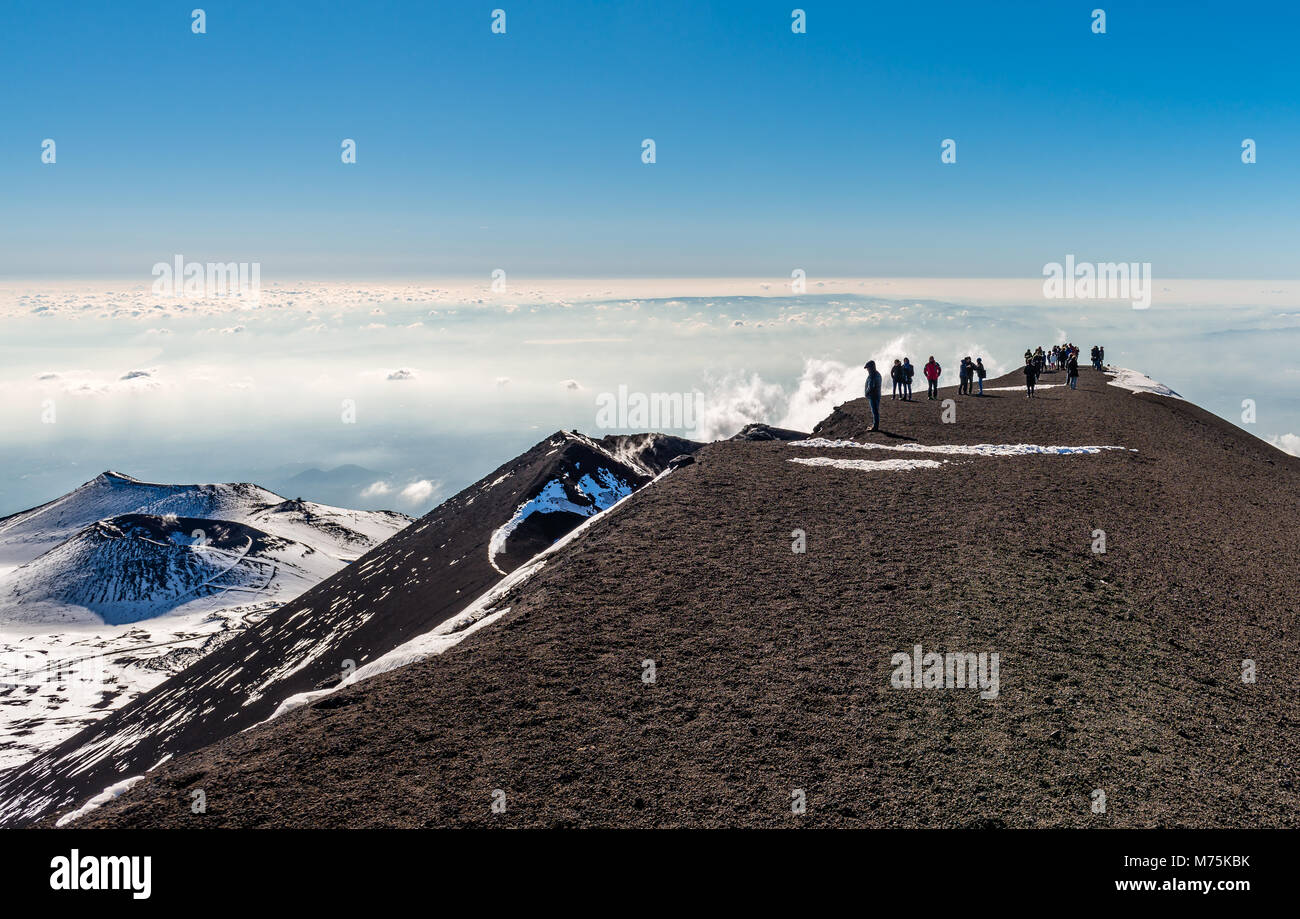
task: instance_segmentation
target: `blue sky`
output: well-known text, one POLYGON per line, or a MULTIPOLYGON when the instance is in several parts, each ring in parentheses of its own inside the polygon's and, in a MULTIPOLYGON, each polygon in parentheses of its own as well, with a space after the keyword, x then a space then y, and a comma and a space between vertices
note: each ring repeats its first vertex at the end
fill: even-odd
POLYGON ((150 266, 178 251, 193 259, 260 261, 264 279, 485 276, 496 266, 527 276, 785 276, 797 265, 813 276, 1030 277, 1068 252, 1082 259, 1150 261, 1157 277, 1296 278, 1300 219, 1300 64, 1293 50, 1300 16, 1293 4, 1106 3, 1107 35, 1092 34, 1089 3, 804 3, 809 32, 791 34, 790 3, 275 2, 58 4, 9 0, 0 39, 1 277, 149 279, 150 266), (1258 163, 1242 165, 1239 144, 1248 136, 1258 143, 1258 163), (189 10, 203 4, 208 34, 191 34, 189 10), (339 162, 344 137, 358 141, 357 165, 339 162), (958 142, 958 163, 939 163, 942 139, 958 142), (40 163, 41 140, 56 139, 58 163, 40 163), (494 5, 507 12, 506 35, 489 30, 494 5), (655 138, 658 162, 641 163, 641 140, 655 138))

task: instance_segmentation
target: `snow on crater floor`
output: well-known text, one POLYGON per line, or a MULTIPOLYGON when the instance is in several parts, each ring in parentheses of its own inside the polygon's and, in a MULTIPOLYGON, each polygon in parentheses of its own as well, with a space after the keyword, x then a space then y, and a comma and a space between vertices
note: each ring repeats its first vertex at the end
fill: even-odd
POLYGON ((585 502, 579 503, 571 498, 559 478, 549 481, 536 496, 520 505, 510 519, 494 531, 490 539, 488 551, 489 562, 498 573, 506 574, 494 560, 505 550, 508 539, 515 529, 530 516, 537 513, 569 512, 584 517, 591 517, 605 510, 632 493, 633 487, 610 470, 600 469, 594 474, 584 474, 573 488, 585 502))

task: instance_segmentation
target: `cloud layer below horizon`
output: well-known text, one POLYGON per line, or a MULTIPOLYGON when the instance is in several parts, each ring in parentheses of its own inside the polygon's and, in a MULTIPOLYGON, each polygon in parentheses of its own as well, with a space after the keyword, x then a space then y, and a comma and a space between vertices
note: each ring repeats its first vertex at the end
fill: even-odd
MULTIPOLYGON (((138 289, 85 287, 1 292, 0 411, 5 449, 0 464, 0 515, 46 500, 108 468, 165 481, 248 480, 283 468, 351 464, 383 472, 352 490, 354 506, 421 512, 557 428, 597 433, 597 398, 622 386, 632 393, 703 393, 703 418, 679 434, 715 440, 755 420, 808 431, 838 403, 861 394, 865 359, 887 364, 904 355, 920 365, 932 353, 950 370, 961 355, 982 356, 993 375, 1013 368, 1025 347, 1068 338, 1084 347, 1102 342, 1112 363, 1134 367, 1290 453, 1300 449, 1300 376, 1293 357, 1300 342, 1300 311, 1288 286, 1259 292, 1259 302, 1165 304, 1144 311, 1106 301, 987 302, 988 289, 966 302, 873 296, 848 291, 732 296, 714 295, 741 282, 699 281, 704 296, 678 295, 688 282, 664 283, 673 296, 603 296, 625 291, 612 281, 515 294, 417 285, 313 285, 264 297, 255 310, 224 303, 156 302, 138 289), (1243 400, 1256 401, 1256 423, 1242 424, 1243 400)), ((629 282, 625 289, 649 293, 654 282, 629 282)))

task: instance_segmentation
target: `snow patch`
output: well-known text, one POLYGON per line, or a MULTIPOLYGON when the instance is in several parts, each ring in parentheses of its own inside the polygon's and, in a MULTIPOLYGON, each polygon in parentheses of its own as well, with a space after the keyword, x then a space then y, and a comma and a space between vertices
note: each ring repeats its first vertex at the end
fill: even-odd
POLYGON ((937 468, 949 462, 923 459, 858 460, 823 457, 801 457, 791 459, 790 462, 813 466, 825 466, 863 471, 902 471, 923 468, 937 468))
POLYGON ((504 551, 510 534, 532 514, 541 513, 568 512, 587 518, 598 514, 632 493, 632 487, 608 469, 600 469, 594 474, 584 475, 573 487, 581 498, 586 498, 589 503, 579 503, 572 499, 559 479, 550 480, 536 496, 520 505, 510 520, 491 534, 488 550, 489 563, 501 574, 506 574, 495 562, 495 558, 504 551))
MULTIPOLYGON (((985 387, 982 392, 1009 391, 1024 392, 1026 388, 1024 385, 1017 386, 985 387)), ((1035 390, 1050 388, 1057 388, 1067 385, 1059 383, 1035 383, 1035 390)))
POLYGON ((1109 384, 1138 393, 1144 392, 1173 398, 1182 399, 1180 395, 1168 387, 1135 370, 1124 368, 1113 368, 1104 372, 1114 379, 1108 380, 1109 384))
POLYGON ((788 446, 820 449, 851 448, 870 450, 882 450, 909 453, 928 453, 969 456, 1007 456, 1097 454, 1104 451, 1129 449, 1121 446, 1046 446, 1027 444, 926 445, 914 443, 905 443, 896 445, 864 443, 847 440, 832 440, 824 438, 813 438, 806 440, 789 442, 788 446))
POLYGON ((61 827, 83 816, 118 797, 135 784, 143 779, 143 775, 130 777, 112 785, 90 799, 79 808, 59 818, 56 822, 56 827, 61 827))

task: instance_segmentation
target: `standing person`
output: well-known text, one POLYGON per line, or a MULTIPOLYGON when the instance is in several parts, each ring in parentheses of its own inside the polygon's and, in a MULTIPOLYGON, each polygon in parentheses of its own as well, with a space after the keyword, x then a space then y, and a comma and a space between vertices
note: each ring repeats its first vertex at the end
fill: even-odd
POLYGON ((969 358, 963 358, 960 363, 959 368, 959 394, 968 394, 970 385, 970 380, 971 370, 969 358))
POLYGON ((901 361, 896 359, 893 366, 891 368, 892 394, 891 398, 898 399, 903 395, 903 371, 901 361))
POLYGON ((879 431, 880 405, 882 390, 882 376, 877 370, 874 360, 869 360, 865 366, 868 374, 865 386, 865 396, 869 401, 873 419, 873 425, 871 431, 879 431))
POLYGON ((1104 346, 1098 346, 1098 370, 1102 370, 1104 367, 1104 346))
POLYGON ((1067 376, 1068 384, 1071 389, 1077 389, 1078 372, 1079 372, 1077 356, 1072 356, 1067 363, 1067 376))
POLYGON ((936 361, 933 355, 931 355, 928 362, 922 370, 928 382, 928 397, 931 401, 937 399, 937 392, 938 388, 937 384, 941 374, 941 367, 936 361))
POLYGON ((1034 390, 1037 374, 1031 354, 1025 364, 1024 369, 1025 381, 1026 379, 1027 398, 1034 398, 1034 390))
POLYGON ((911 401, 912 397, 912 385, 915 369, 908 357, 903 358, 903 371, 904 397, 906 401, 911 401))
POLYGON ((1094 345, 1091 349, 1090 356, 1092 365, 1094 369, 1099 369, 1099 351, 1098 346, 1094 345))
POLYGON ((978 380, 979 391, 978 393, 979 397, 983 395, 983 384, 987 374, 987 372, 982 362, 982 357, 977 359, 975 370, 978 380))

